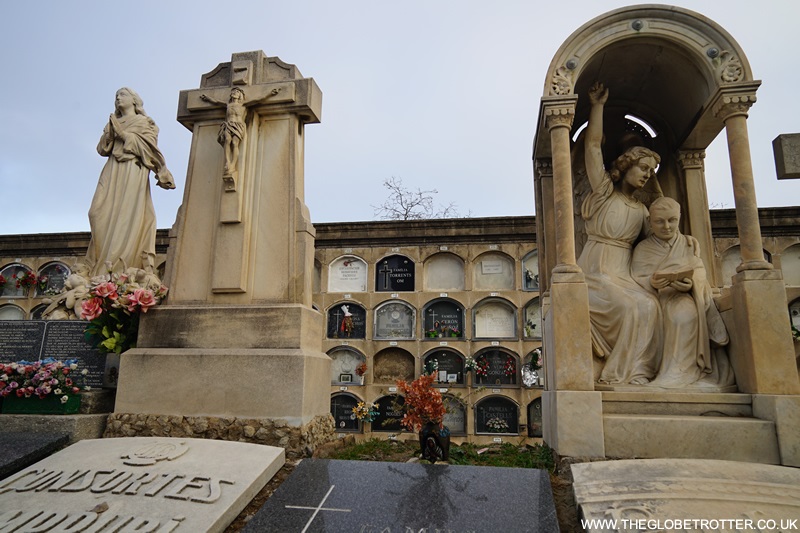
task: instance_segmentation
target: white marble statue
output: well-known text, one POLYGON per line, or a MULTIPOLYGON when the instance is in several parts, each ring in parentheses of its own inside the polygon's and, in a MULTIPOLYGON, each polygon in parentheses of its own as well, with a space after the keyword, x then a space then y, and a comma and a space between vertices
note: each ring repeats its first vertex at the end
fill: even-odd
MULTIPOLYGON (((601 146, 603 131, 603 108, 608 98, 608 90, 598 82, 589 91, 591 106, 589 122, 585 134, 585 158, 586 172, 592 191, 583 203, 581 213, 588 237, 578 261, 585 275, 588 288, 593 352, 600 360, 598 381, 611 384, 646 384, 654 377, 659 367, 661 339, 661 314, 658 300, 652 292, 644 289, 630 276, 632 246, 647 233, 648 208, 633 195, 651 179, 655 181, 655 169, 661 158, 654 152, 644 147, 632 147, 616 159, 610 172, 605 171, 601 146)), ((657 181, 653 188, 660 193, 657 181)))
POLYGON ((92 276, 107 273, 106 262, 110 262, 114 269, 120 269, 122 265, 144 269, 151 273, 154 269, 156 226, 155 212, 150 195, 149 174, 153 170, 159 187, 166 189, 175 189, 175 184, 157 144, 158 128, 152 119, 145 114, 142 101, 136 92, 128 88, 122 88, 117 91, 115 101, 115 112, 111 114, 97 147, 99 154, 108 158, 100 176, 89 212, 91 240, 86 257, 92 276))
POLYGON ((648 385, 666 388, 683 388, 689 386, 723 386, 734 383, 725 352, 719 349, 715 357, 714 348, 728 344, 728 335, 720 314, 713 300, 704 265, 700 257, 699 243, 694 237, 683 235, 678 228, 680 220, 680 206, 673 198, 661 197, 650 205, 650 221, 651 235, 635 247, 631 268, 632 276, 645 289, 658 296, 663 316, 662 357, 657 377, 648 385))

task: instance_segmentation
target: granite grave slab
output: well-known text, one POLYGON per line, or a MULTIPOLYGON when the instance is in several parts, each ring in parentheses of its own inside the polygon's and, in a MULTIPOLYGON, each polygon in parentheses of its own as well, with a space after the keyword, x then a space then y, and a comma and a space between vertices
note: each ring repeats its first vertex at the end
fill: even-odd
POLYGON ((75 531, 222 532, 285 462, 284 449, 247 443, 187 438, 133 437, 81 441, 43 460, 0 482, 0 531, 75 531))
POLYGON ((0 431, 0 479, 3 479, 16 472, 44 458, 65 446, 69 440, 69 435, 65 433, 61 434, 39 434, 23 432, 12 432, 0 431))
POLYGON ((305 459, 248 523, 243 532, 260 533, 267 531, 389 533, 425 532, 474 533, 507 531, 548 533, 559 531, 548 474, 542 470, 446 465, 305 459))

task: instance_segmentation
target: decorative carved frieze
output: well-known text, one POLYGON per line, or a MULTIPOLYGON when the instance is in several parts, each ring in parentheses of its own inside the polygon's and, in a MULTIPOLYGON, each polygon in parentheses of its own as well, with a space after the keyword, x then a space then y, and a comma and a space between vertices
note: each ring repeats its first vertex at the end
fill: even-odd
POLYGON ((678 155, 678 161, 683 170, 692 169, 698 169, 703 170, 704 166, 705 150, 698 150, 696 151, 681 151, 678 155))
POLYGON ((552 159, 550 158, 540 158, 535 160, 535 169, 536 175, 540 178, 552 178, 553 174, 552 159))
POLYGON ((756 101, 756 96, 754 91, 751 93, 742 93, 722 94, 717 98, 712 107, 712 111, 716 117, 720 118, 724 121, 734 116, 741 115, 747 117, 749 109, 756 101))
POLYGON ((561 96, 572 94, 573 90, 573 78, 572 71, 566 66, 562 66, 555 70, 551 80, 551 85, 550 94, 561 96))
POLYGON ((560 105, 558 106, 548 106, 545 110, 545 123, 548 131, 558 127, 564 127, 571 128, 573 123, 575 110, 574 105, 560 105))

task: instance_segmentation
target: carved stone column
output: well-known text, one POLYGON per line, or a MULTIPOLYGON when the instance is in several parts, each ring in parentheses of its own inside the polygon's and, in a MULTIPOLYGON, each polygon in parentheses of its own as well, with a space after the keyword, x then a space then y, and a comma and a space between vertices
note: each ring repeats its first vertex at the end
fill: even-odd
POLYGON ((723 316, 731 337, 729 353, 740 391, 753 394, 772 394, 777 395, 800 394, 800 383, 798 379, 789 323, 786 314, 787 304, 785 288, 780 270, 774 270, 764 258, 758 215, 746 122, 748 110, 755 101, 756 82, 721 89, 710 107, 715 115, 724 121, 727 135, 742 260, 733 279, 732 295, 732 313, 723 316))
POLYGON ((711 285, 716 288, 720 286, 716 265, 713 258, 714 248, 708 204, 708 196, 705 181, 704 166, 705 150, 694 150, 690 151, 681 151, 678 155, 678 162, 683 172, 686 186, 686 195, 688 202, 688 212, 684 214, 688 225, 688 233, 695 237, 700 243, 702 259, 711 285))
POLYGON ((556 265, 556 258, 555 215, 554 210, 549 208, 545 209, 544 206, 550 206, 554 204, 553 174, 552 159, 537 159, 534 164, 535 177, 540 181, 541 201, 541 208, 537 213, 537 239, 539 243, 539 263, 540 289, 543 293, 549 291, 552 271, 556 265))
POLYGON ((556 258, 557 264, 553 272, 578 273, 582 271, 576 264, 574 233, 572 175, 570 148, 570 132, 574 116, 574 102, 545 108, 546 124, 551 140, 553 185, 554 189, 554 206, 556 249, 556 258))
POLYGON ((721 92, 713 105, 713 111, 716 116, 722 119, 725 124, 733 185, 742 262, 737 268, 737 273, 746 270, 769 270, 774 267, 764 259, 758 215, 758 209, 755 191, 747 125, 746 121, 749 108, 756 102, 755 86, 733 92, 721 92))

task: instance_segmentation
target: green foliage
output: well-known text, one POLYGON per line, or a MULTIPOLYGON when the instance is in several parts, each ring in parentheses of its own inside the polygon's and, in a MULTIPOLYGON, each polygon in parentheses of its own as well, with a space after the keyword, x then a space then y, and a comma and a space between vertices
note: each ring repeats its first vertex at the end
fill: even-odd
MULTIPOLYGON (((457 465, 487 466, 543 469, 552 473, 556 467, 552 451, 546 444, 516 445, 511 443, 495 444, 484 446, 467 443, 460 445, 451 445, 449 463, 457 465)), ((332 455, 332 459, 403 462, 419 455, 419 445, 417 441, 398 441, 371 439, 371 440, 342 448, 332 455)))

